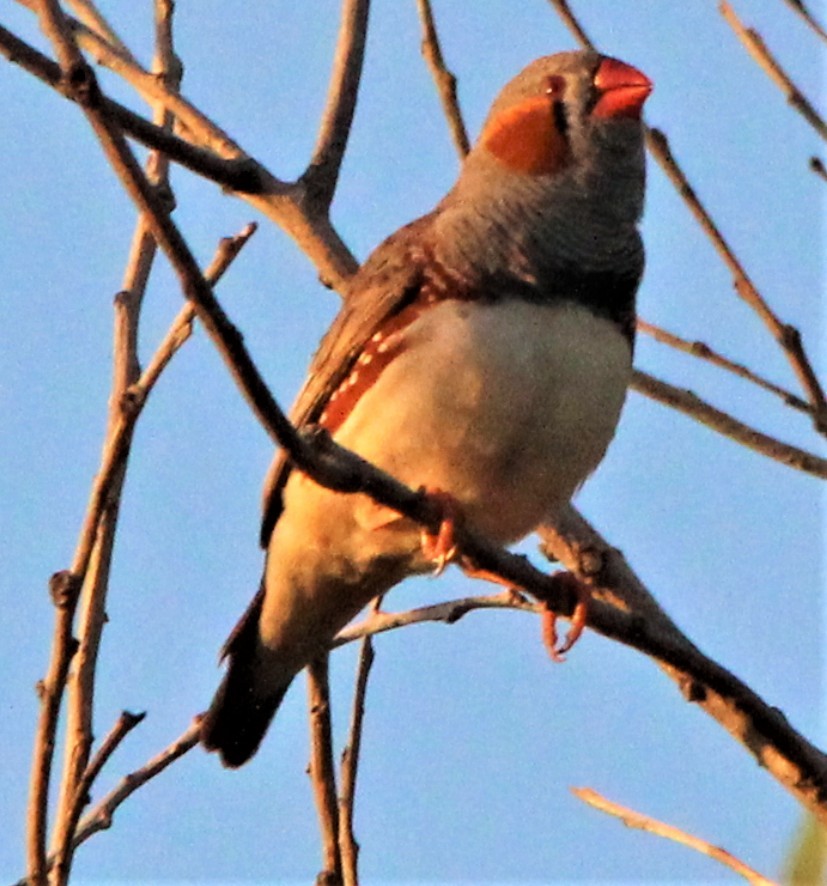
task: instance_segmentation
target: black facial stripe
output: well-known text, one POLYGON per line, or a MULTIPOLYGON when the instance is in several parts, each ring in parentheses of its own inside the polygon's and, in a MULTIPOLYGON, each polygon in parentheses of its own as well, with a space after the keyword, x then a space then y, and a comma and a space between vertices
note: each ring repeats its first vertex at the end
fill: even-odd
POLYGON ((569 127, 568 110, 567 105, 562 101, 558 100, 553 103, 552 111, 556 130, 562 135, 566 135, 569 127))

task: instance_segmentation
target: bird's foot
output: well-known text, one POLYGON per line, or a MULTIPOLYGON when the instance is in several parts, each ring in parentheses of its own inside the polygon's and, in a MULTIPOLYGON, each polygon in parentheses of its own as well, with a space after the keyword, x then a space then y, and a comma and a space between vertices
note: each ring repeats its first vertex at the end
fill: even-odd
POLYGON ((560 644, 556 627, 558 616, 545 603, 541 612, 541 626, 543 642, 552 660, 558 663, 565 661, 565 654, 572 648, 583 633, 586 623, 591 596, 589 587, 581 581, 571 572, 562 572, 552 575, 551 579, 563 588, 574 593, 577 600, 571 618, 571 626, 564 640, 560 644))
POLYGON ((439 489, 425 487, 423 491, 430 501, 434 503, 441 513, 440 525, 436 533, 431 533, 426 527, 421 530, 421 546, 424 556, 435 564, 434 576, 439 576, 444 570, 446 565, 458 558, 458 547, 455 540, 455 527, 462 518, 461 510, 457 501, 451 494, 439 489))

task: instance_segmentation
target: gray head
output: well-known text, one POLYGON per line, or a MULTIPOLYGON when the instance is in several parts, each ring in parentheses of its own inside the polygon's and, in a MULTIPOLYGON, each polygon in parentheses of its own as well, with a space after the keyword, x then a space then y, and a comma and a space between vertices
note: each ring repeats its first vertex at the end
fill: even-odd
POLYGON ((621 248, 620 239, 637 243, 636 224, 642 211, 644 187, 643 131, 640 118, 642 107, 652 88, 649 80, 634 68, 618 60, 589 51, 557 53, 534 61, 502 89, 494 102, 476 144, 466 159, 459 179, 441 207, 437 235, 456 261, 476 250, 482 241, 492 245, 507 231, 512 256, 515 245, 530 261, 535 248, 547 253, 561 239, 582 258, 600 263, 621 248), (575 242, 575 226, 584 242, 575 242))

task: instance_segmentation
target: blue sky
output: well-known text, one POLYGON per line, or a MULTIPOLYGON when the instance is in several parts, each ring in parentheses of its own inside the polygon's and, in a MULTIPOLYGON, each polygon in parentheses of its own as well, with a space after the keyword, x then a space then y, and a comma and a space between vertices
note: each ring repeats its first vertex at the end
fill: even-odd
MULTIPOLYGON (((482 612, 451 626, 420 626, 380 637, 369 692, 356 820, 364 881, 712 881, 726 876, 714 863, 589 811, 569 795, 568 785, 585 785, 723 845, 769 876, 776 875, 800 817, 796 804, 716 723, 688 704, 649 660, 589 633, 561 667, 547 661, 535 619, 522 614, 482 612)), ((69 563, 99 457, 110 377, 112 297, 119 288, 134 216, 79 110, 16 68, 1 64, 0 85, 5 103, 0 224, 0 531, 3 542, 0 738, 7 762, 0 772, 0 871, 6 880, 21 875, 29 758, 37 708, 32 687, 45 671, 52 629, 47 577, 69 563)), ((750 684, 817 745, 825 735, 822 493, 816 480, 754 454, 633 393, 607 460, 576 500, 583 513, 624 553, 664 607, 699 646, 750 684)), ((95 797, 176 737, 207 703, 219 679, 216 652, 257 584, 262 558, 257 546, 259 490, 272 448, 200 332, 167 370, 139 423, 122 510, 102 653, 95 731, 102 736, 123 708, 149 712, 104 770, 95 797)), ((748 57, 711 4, 577 4, 597 45, 642 69, 655 83, 646 118, 667 132, 679 160, 761 290, 783 319, 797 326, 823 369, 823 185, 806 167, 823 146, 748 57)), ((256 760, 234 773, 197 749, 120 808, 112 830, 94 837, 76 856, 81 881, 309 881, 319 868, 318 836, 305 772, 307 749, 304 686, 298 680, 256 760)), ((276 174, 299 174, 312 148, 337 26, 337 3, 246 5, 203 0, 178 6, 178 48, 187 65, 183 92, 276 174)), ((341 235, 361 259, 393 229, 433 207, 456 176, 457 163, 420 50, 413 2, 375 3, 360 104, 332 215, 341 235)), ((639 302, 642 316, 689 339, 697 338, 789 387, 795 379, 762 325, 733 293, 730 277, 660 171, 651 163, 644 231, 648 264, 639 302)), ((286 235, 265 222, 217 291, 281 403, 288 405, 337 303, 286 235)), ((434 9, 471 133, 475 134, 497 89, 534 57, 574 46, 548 4, 491 0, 483 5, 435 0, 434 9)), ((747 384, 642 338, 635 363, 786 441, 817 451, 807 420, 747 384)), ((218 240, 257 216, 248 206, 177 170, 178 221, 198 257, 206 263, 218 240)), ((816 40, 783 3, 741 4, 737 11, 762 34, 808 96, 819 99, 822 73, 816 40)), ((141 353, 147 360, 182 302, 175 281, 160 261, 144 308, 141 353)), ((453 568, 441 580, 408 581, 386 603, 401 609, 480 590, 453 568)), ((140 59, 151 56, 150 4, 99 4, 140 59)), ((332 673, 337 737, 346 730, 355 654, 347 648, 334 656, 332 673)), ((7 2, 1 23, 44 48, 31 15, 7 2)), ((131 102, 129 90, 104 77, 112 95, 131 102)))

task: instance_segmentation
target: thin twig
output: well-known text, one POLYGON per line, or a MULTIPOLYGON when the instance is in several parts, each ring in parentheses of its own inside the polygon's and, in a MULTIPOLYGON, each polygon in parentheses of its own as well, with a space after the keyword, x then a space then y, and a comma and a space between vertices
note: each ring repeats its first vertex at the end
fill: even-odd
MULTIPOLYGON (((169 158, 238 195, 289 234, 319 270, 320 276, 326 285, 341 291, 358 266, 358 262, 344 243, 327 216, 318 214, 309 215, 304 208, 306 186, 301 182, 288 183, 277 178, 260 163, 248 155, 227 159, 163 131, 124 106, 99 94, 102 109, 110 120, 126 133, 148 147, 163 151, 169 158)), ((71 101, 79 101, 78 90, 62 77, 59 65, 0 26, 0 53, 46 83, 71 101)))
POLYGON ((661 403, 686 414, 708 427, 750 449, 790 467, 823 479, 827 479, 827 460, 807 451, 783 442, 757 430, 714 407, 689 390, 675 387, 640 370, 635 370, 630 388, 661 403))
POLYGON ((786 389, 758 375, 745 366, 733 361, 714 350, 704 342, 696 340, 689 341, 638 317, 636 326, 638 331, 650 336, 660 343, 666 344, 680 351, 707 361, 732 373, 778 396, 788 405, 800 411, 813 414, 813 406, 786 389))
POLYGON ((76 646, 72 633, 72 624, 81 586, 68 571, 54 574, 50 581, 50 593, 55 609, 55 624, 50 662, 46 677, 38 686, 41 707, 35 736, 30 783, 27 829, 27 868, 29 882, 34 886, 45 886, 47 875, 46 850, 49 790, 58 718, 70 662, 76 646))
POLYGON ((333 754, 328 672, 328 654, 323 654, 308 665, 308 688, 310 723, 311 749, 308 773, 311 780, 322 840, 323 868, 317 878, 317 883, 333 884, 340 883, 342 874, 339 846, 339 818, 337 802, 336 777, 333 754))
POLYGON ((309 165, 302 177, 311 203, 309 210, 319 214, 326 214, 334 196, 355 110, 363 64, 370 4, 370 0, 343 0, 339 33, 325 108, 323 112, 317 139, 309 165))
POLYGON ((683 830, 609 800, 591 788, 570 788, 573 794, 591 807, 620 819, 627 827, 645 831, 686 846, 721 863, 748 881, 753 886, 775 886, 774 882, 765 877, 724 849, 690 834, 683 830))
POLYGON ((823 139, 827 140, 827 125, 812 104, 795 84, 768 48, 760 35, 755 29, 744 26, 730 4, 725 0, 719 4, 719 10, 738 38, 759 66, 784 94, 789 104, 802 115, 823 139))
POLYGON ((809 169, 823 179, 821 180, 827 181, 827 170, 821 160, 816 156, 811 156, 809 163, 809 169))
POLYGON ((470 612, 491 609, 508 609, 531 612, 540 611, 540 606, 522 599, 519 595, 508 590, 495 594, 466 597, 401 612, 374 611, 364 619, 342 629, 332 641, 331 648, 336 648, 351 642, 417 624, 433 623, 454 624, 470 612))
POLYGON ((785 0, 788 6, 801 16, 806 23, 822 40, 827 41, 827 32, 819 23, 814 16, 805 5, 803 0, 785 0))
MULTIPOLYGON (((137 790, 198 744, 200 733, 200 718, 196 718, 180 737, 138 769, 124 776, 112 791, 105 795, 81 820, 72 838, 72 846, 74 850, 96 833, 111 827, 115 813, 122 803, 137 790)), ((34 885, 33 881, 25 879, 20 881, 16 886, 34 885)), ((54 863, 54 857, 50 856, 47 863, 50 868, 54 863)))
MULTIPOLYGON (((143 404, 166 366, 177 351, 191 335, 195 312, 191 303, 186 303, 179 311, 136 384, 129 390, 130 400, 143 404)), ((257 224, 251 221, 239 233, 231 237, 222 238, 212 260, 204 272, 204 277, 212 287, 216 284, 250 238, 257 230, 257 224)))
MULTIPOLYGON (((355 838, 353 823, 355 798, 365 707, 365 700, 368 680, 375 656, 372 640, 370 636, 366 636, 362 641, 359 655, 354 693, 348 742, 342 753, 341 764, 341 783, 339 795, 339 846, 344 886, 358 886, 358 860, 359 846, 355 838)), ((376 614, 381 610, 382 597, 377 597, 371 607, 371 613, 376 614)))
POLYGON ((68 836, 66 842, 59 842, 49 863, 54 877, 58 882, 67 882, 74 850, 78 823, 84 807, 88 804, 91 787, 105 764, 129 732, 137 726, 145 717, 145 713, 133 714, 127 711, 123 711, 111 730, 106 736, 75 787, 75 793, 70 806, 65 813, 65 832, 68 836))
POLYGON ((567 0, 548 0, 555 9, 565 25, 569 28, 575 38, 583 48, 596 51, 596 46, 590 39, 586 33, 582 25, 569 7, 567 0))
POLYGON ((827 407, 824 392, 804 350, 798 330, 788 324, 784 324, 771 309, 751 280, 730 246, 700 201, 674 157, 665 134, 654 128, 648 128, 647 133, 647 145, 652 155, 656 159, 688 206, 698 222, 733 275, 736 292, 759 316, 784 352, 810 402, 820 415, 827 407))
POLYGON ((457 81, 455 76, 446 66, 434 20, 430 0, 416 0, 422 28, 421 51, 435 82, 445 116, 448 122, 454 144, 461 161, 470 151, 470 143, 457 98, 457 81))
POLYGON ((102 14, 91 0, 67 0, 68 5, 73 9, 79 21, 102 40, 108 42, 114 51, 120 54, 133 63, 137 64, 137 61, 128 48, 112 28, 102 14))
MULTIPOLYGON (((116 451, 119 456, 105 482, 106 495, 90 502, 84 547, 84 533, 77 548, 90 551, 84 563, 79 563, 77 555, 72 565, 73 574, 83 581, 78 622, 78 648, 69 682, 64 762, 59 803, 55 819, 52 849, 59 860, 51 878, 59 883, 68 880, 72 859, 72 836, 82 809, 82 798, 87 791, 81 789, 92 747, 94 699, 98 655, 106 614, 109 577, 122 491, 133 430, 139 409, 129 409, 130 415, 125 421, 126 394, 139 377, 138 338, 140 310, 157 249, 145 219, 142 214, 137 220, 121 291, 115 302, 114 369, 104 453, 116 451), (111 438, 119 436, 120 440, 113 447, 111 438)), ((171 0, 156 0, 156 48, 153 68, 155 75, 174 91, 179 89, 182 70, 173 48, 171 33, 171 0)), ((152 151, 146 161, 147 177, 154 188, 169 193, 168 160, 152 151)), ((153 109, 154 123, 169 131, 174 123, 171 116, 160 103, 153 109)), ((103 30, 110 30, 103 20, 97 22, 103 30)), ((86 9, 94 19, 97 11, 86 9)))

